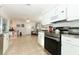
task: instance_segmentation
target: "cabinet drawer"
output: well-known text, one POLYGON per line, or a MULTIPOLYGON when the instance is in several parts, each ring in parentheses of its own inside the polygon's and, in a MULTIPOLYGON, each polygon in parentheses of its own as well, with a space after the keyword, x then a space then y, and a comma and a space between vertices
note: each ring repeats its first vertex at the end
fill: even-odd
POLYGON ((69 44, 64 42, 62 46, 62 54, 65 55, 79 55, 79 47, 77 46, 73 46, 75 45, 69 44))
POLYGON ((76 39, 77 38, 72 38, 62 37, 62 42, 66 42, 71 44, 74 45, 79 46, 79 39, 78 38, 76 39))

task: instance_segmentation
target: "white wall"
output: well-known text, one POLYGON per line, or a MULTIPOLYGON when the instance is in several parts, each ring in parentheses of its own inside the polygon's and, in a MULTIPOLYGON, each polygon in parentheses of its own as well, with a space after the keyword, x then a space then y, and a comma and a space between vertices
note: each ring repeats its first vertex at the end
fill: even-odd
MULTIPOLYGON (((18 31, 22 32, 23 35, 27 34, 26 33, 26 27, 16 27, 16 30, 20 30, 18 31)), ((15 27, 17 24, 21 24, 19 25, 24 24, 25 26, 25 22, 20 20, 17 20, 15 21, 16 23, 15 27)))
POLYGON ((56 8, 52 9, 47 12, 38 19, 41 20, 42 24, 44 25, 49 24, 52 16, 55 16, 55 9, 56 8))
POLYGON ((19 27, 17 27, 17 24, 24 24, 25 26, 25 22, 21 20, 18 20, 12 19, 10 24, 11 26, 9 27, 13 27, 17 33, 17 30, 19 30, 19 32, 22 32, 24 36, 26 33, 26 28, 24 27, 25 28, 19 27))
POLYGON ((8 16, 4 10, 4 8, 0 8, 0 16, 8 20, 10 20, 9 16, 8 16))
POLYGON ((12 19, 11 23, 11 27, 12 27, 17 31, 18 29, 21 33, 22 32, 23 35, 31 34, 32 26, 35 26, 35 24, 36 23, 32 22, 27 23, 26 20, 18 20, 12 19), (15 26, 18 24, 24 24, 24 27, 19 27, 15 26))

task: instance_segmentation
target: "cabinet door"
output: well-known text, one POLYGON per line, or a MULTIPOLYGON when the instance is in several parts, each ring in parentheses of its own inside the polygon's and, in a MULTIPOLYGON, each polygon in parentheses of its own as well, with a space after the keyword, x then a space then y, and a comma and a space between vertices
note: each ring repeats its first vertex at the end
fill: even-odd
POLYGON ((52 16, 52 22, 54 22, 64 20, 67 18, 67 10, 66 5, 60 5, 56 7, 54 12, 54 16, 52 16))
POLYGON ((63 20, 67 18, 67 9, 65 5, 61 5, 63 6, 58 6, 58 18, 59 20, 63 20))
POLYGON ((66 42, 62 42, 65 43, 63 45, 65 46, 62 46, 62 55, 79 55, 79 46, 76 46, 72 44, 66 42))
POLYGON ((44 23, 42 24, 50 24, 50 22, 52 22, 57 18, 55 17, 56 13, 55 11, 56 11, 55 7, 54 9, 52 9, 46 13, 45 14, 42 18, 42 20, 40 20, 44 23))
POLYGON ((9 44, 9 34, 8 33, 4 35, 3 44, 3 55, 5 53, 8 48, 9 44))
POLYGON ((62 55, 78 55, 79 53, 79 43, 78 45, 79 41, 78 39, 76 39, 70 38, 62 36, 62 48, 61 46, 62 51, 61 49, 62 53, 61 51, 62 55))
POLYGON ((68 5, 67 8, 67 17, 68 19, 67 18, 68 21, 75 20, 79 19, 79 5, 68 5))
POLYGON ((39 32, 38 35, 38 42, 44 49, 44 32, 39 32))

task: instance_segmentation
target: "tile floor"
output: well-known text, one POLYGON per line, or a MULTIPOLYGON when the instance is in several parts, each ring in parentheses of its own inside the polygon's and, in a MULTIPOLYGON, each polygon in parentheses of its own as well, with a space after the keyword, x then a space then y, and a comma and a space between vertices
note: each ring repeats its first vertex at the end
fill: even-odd
POLYGON ((5 54, 6 55, 47 55, 46 51, 37 43, 37 37, 35 36, 22 36, 24 37, 19 37, 15 39, 10 40, 10 45, 8 49, 5 54))

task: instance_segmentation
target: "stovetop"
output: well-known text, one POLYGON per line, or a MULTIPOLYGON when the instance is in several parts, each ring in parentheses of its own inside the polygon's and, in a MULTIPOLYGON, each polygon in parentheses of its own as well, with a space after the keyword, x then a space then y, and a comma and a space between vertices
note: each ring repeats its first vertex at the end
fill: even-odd
POLYGON ((55 32, 49 33, 51 32, 45 32, 45 35, 51 37, 60 38, 60 34, 56 34, 55 32))

